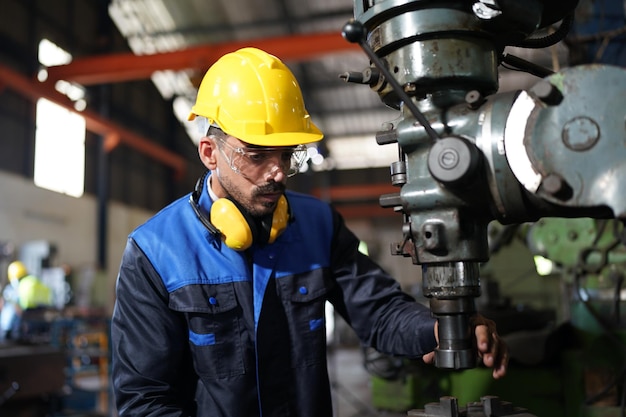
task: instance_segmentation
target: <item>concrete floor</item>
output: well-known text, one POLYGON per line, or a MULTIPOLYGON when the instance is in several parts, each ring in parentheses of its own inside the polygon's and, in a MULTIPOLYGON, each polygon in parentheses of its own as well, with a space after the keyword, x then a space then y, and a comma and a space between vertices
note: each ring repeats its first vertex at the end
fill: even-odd
POLYGON ((359 348, 342 347, 331 349, 328 358, 330 379, 333 390, 334 417, 406 417, 408 413, 399 413, 376 409, 372 406, 370 376, 363 366, 363 353, 359 348))

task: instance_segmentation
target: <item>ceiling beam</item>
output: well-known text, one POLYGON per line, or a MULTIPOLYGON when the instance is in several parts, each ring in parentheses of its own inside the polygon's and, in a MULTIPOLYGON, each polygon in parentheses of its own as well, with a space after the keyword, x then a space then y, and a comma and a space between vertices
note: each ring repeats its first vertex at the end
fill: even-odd
POLYGON ((32 101, 36 101, 40 98, 48 99, 66 109, 82 116, 85 120, 87 130, 105 137, 105 150, 110 151, 120 144, 124 144, 174 169, 177 179, 181 179, 188 163, 185 159, 166 148, 159 145, 152 140, 148 139, 111 121, 88 109, 79 112, 75 110, 73 102, 64 95, 55 90, 51 83, 42 83, 24 76, 0 63, 0 86, 14 90, 32 101))
POLYGON ((346 219, 368 219, 394 217, 400 218, 399 213, 389 208, 384 208, 375 204, 356 204, 352 205, 338 205, 333 207, 346 219))
POLYGON ((311 190, 311 194, 325 200, 333 202, 348 202, 358 200, 378 200, 379 197, 384 194, 392 194, 400 192, 400 188, 391 184, 356 184, 352 185, 341 185, 315 188, 311 190))
POLYGON ((147 55, 136 55, 132 53, 108 54, 74 59, 70 64, 48 67, 48 76, 51 81, 62 80, 71 81, 84 85, 90 85, 147 79, 156 71, 165 70, 179 71, 184 70, 196 70, 204 72, 218 59, 225 54, 247 46, 253 46, 279 57, 284 61, 303 61, 325 54, 357 50, 359 46, 343 39, 341 32, 334 31, 328 33, 296 34, 287 36, 212 44, 196 46, 177 51, 147 55))
POLYGON ((330 203, 347 219, 360 218, 375 218, 399 216, 398 212, 392 208, 384 208, 378 203, 373 203, 372 200, 378 201, 382 195, 399 193, 400 188, 392 185, 379 183, 380 184, 365 184, 341 185, 326 187, 313 188, 310 193, 313 195, 330 203))
POLYGON ((218 21, 212 24, 202 23, 197 22, 189 26, 177 24, 175 27, 163 30, 154 30, 146 31, 142 28, 137 28, 133 31, 125 31, 124 36, 128 39, 139 37, 149 37, 153 39, 166 36, 179 35, 201 38, 219 37, 217 38, 230 37, 235 33, 265 29, 274 29, 280 26, 285 26, 292 28, 310 27, 327 25, 328 21, 339 21, 340 19, 346 22, 353 18, 354 12, 352 5, 338 9, 316 12, 309 15, 294 16, 293 14, 282 12, 282 17, 267 18, 263 18, 237 22, 218 21))

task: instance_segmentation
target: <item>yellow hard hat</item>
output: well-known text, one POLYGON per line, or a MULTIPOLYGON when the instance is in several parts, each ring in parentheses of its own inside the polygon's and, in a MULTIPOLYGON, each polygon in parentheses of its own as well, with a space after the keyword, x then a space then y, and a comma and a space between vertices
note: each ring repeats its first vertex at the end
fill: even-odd
POLYGON ((13 281, 14 280, 18 280, 22 278, 28 274, 26 266, 20 261, 13 261, 8 267, 8 278, 13 281))
POLYGON ((198 91, 196 102, 189 116, 189 120, 194 120, 196 116, 206 117, 210 124, 216 124, 226 133, 250 144, 262 146, 290 146, 320 141, 324 135, 313 123, 306 109, 300 88, 295 77, 288 67, 276 57, 256 48, 247 47, 224 55, 210 67, 204 76, 198 91))

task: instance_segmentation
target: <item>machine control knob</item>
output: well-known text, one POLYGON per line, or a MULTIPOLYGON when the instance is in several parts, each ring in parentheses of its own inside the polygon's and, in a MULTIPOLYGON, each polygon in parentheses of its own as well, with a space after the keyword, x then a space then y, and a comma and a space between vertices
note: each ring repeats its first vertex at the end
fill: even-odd
POLYGON ((352 18, 350 21, 345 24, 342 31, 342 35, 348 42, 353 43, 360 43, 365 39, 367 31, 361 22, 352 18))
POLYGON ((480 158, 480 153, 474 144, 460 137, 446 137, 436 141, 429 151, 428 160, 428 167, 431 174, 434 178, 443 183, 451 186, 462 185, 470 179, 477 170, 480 158))

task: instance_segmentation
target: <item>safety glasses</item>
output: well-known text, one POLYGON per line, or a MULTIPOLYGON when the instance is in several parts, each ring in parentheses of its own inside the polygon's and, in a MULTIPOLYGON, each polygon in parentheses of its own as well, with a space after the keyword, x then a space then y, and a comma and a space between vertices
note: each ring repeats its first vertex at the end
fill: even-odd
POLYGON ((228 143, 225 139, 217 138, 220 144, 218 148, 227 161, 231 169, 241 175, 255 182, 264 180, 266 174, 274 174, 278 168, 288 177, 297 174, 307 158, 307 149, 305 145, 300 145, 292 147, 236 147, 228 143))

